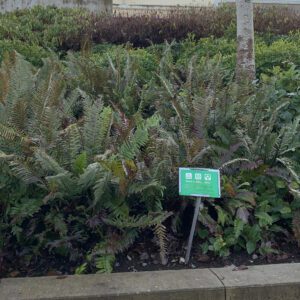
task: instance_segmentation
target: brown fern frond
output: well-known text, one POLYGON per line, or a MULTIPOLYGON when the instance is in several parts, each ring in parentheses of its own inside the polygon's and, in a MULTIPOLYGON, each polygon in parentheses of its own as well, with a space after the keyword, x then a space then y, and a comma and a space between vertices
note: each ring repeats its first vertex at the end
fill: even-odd
POLYGON ((166 244, 167 239, 166 228, 163 224, 159 223, 154 226, 154 232, 158 240, 158 242, 160 249, 160 253, 161 263, 164 265, 166 265, 168 260, 167 257, 167 242, 166 244))
POLYGON ((19 132, 23 132, 27 125, 28 118, 27 117, 27 103, 28 102, 20 100, 22 101, 17 101, 13 107, 12 106, 11 117, 11 121, 19 132))

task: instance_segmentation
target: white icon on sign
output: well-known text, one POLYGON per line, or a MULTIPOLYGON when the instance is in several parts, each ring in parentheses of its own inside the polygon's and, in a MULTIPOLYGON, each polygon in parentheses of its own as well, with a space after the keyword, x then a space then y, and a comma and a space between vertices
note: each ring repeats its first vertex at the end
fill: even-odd
POLYGON ((187 180, 191 180, 192 178, 192 173, 186 173, 186 178, 187 180))
POLYGON ((202 178, 202 174, 196 173, 195 176, 196 181, 197 180, 201 180, 202 178))
POLYGON ((211 175, 209 174, 205 174, 204 177, 205 180, 207 181, 211 181, 211 175))

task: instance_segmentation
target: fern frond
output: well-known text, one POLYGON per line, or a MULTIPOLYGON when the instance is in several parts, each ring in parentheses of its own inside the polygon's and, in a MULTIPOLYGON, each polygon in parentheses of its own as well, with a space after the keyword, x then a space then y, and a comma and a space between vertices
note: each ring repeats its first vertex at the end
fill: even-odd
POLYGON ((109 235, 105 238, 104 238, 102 242, 98 243, 97 243, 92 252, 94 256, 97 255, 109 254, 116 255, 116 254, 124 252, 131 245, 132 245, 138 236, 139 232, 137 229, 129 229, 131 230, 126 230, 121 233, 116 232, 118 231, 109 232, 109 235))
POLYGON ((145 146, 149 138, 148 132, 146 128, 138 127, 134 134, 128 139, 123 143, 119 149, 120 156, 125 159, 129 160, 133 160, 138 154, 142 146, 145 146))
POLYGON ((37 161, 41 166, 43 171, 47 173, 48 174, 55 174, 66 173, 66 170, 59 165, 54 159, 41 149, 37 149, 35 152, 35 157, 37 161))
POLYGON ((137 228, 142 229, 148 227, 150 227, 163 222, 173 214, 169 212, 165 212, 163 213, 158 213, 140 216, 133 216, 125 217, 127 218, 122 217, 115 219, 106 219, 104 220, 106 224, 114 226, 121 229, 124 228, 137 228))
POLYGON ((24 141, 25 141, 25 139, 16 129, 9 127, 6 126, 0 123, 0 138, 1 138, 5 141, 19 141, 20 143, 24 141))
POLYGON ((163 224, 159 223, 154 226, 154 232, 158 240, 158 244, 160 249, 160 255, 161 261, 163 265, 166 265, 168 260, 167 259, 167 246, 166 241, 167 239, 166 228, 163 224))
POLYGON ((36 174, 35 170, 33 170, 31 163, 29 163, 25 161, 13 160, 10 164, 12 170, 14 175, 20 179, 25 183, 28 184, 32 184, 34 183, 39 184, 43 184, 43 183, 40 177, 36 174))
POLYGON ((288 158, 283 157, 281 158, 277 158, 277 161, 281 163, 290 173, 295 180, 299 183, 300 183, 300 179, 297 173, 294 168, 295 162, 292 160, 288 158))
POLYGON ((96 272, 99 273, 110 273, 113 271, 113 267, 115 260, 115 256, 111 254, 105 254, 95 259, 95 264, 98 271, 96 272))
POLYGON ((163 191, 165 188, 165 187, 161 185, 161 183, 154 179, 147 182, 144 181, 140 182, 135 182, 130 185, 128 190, 128 194, 138 194, 143 192, 149 189, 159 191, 161 195, 163 195, 163 191))
POLYGON ((103 108, 103 103, 100 101, 98 101, 88 107, 88 102, 85 107, 85 120, 83 133, 85 148, 89 155, 94 155, 102 153, 106 148, 112 121, 112 112, 111 108, 107 107, 103 108))
POLYGON ((63 172, 52 176, 46 176, 45 178, 46 182, 47 180, 49 192, 54 194, 59 191, 59 192, 63 197, 67 198, 71 198, 76 195, 80 192, 80 190, 77 184, 77 181, 73 179, 71 173, 67 172, 63 172))
POLYGON ((66 164, 68 158, 69 161, 68 164, 69 167, 73 166, 74 163, 76 158, 77 158, 83 147, 82 146, 82 139, 81 134, 77 125, 78 124, 70 124, 64 131, 64 144, 66 148, 67 149, 63 149, 66 151, 66 164))
MULTIPOLYGON (((95 163, 88 165, 83 174, 80 175, 78 182, 78 184, 81 188, 84 191, 94 186, 98 176, 99 176, 100 171, 100 167, 99 163, 95 163)), ((98 201, 101 197, 101 193, 100 192, 97 196, 98 201)))
POLYGON ((244 162, 250 163, 252 162, 248 159, 244 158, 238 158, 234 159, 224 163, 220 168, 221 170, 226 168, 232 165, 244 162))

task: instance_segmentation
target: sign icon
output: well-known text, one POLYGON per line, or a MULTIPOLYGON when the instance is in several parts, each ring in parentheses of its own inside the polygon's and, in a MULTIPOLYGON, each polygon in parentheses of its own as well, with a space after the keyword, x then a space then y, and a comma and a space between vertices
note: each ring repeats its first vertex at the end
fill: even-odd
POLYGON ((187 180, 191 180, 192 178, 192 173, 187 173, 186 172, 185 177, 187 180))
POLYGON ((202 174, 200 173, 196 173, 195 176, 196 181, 197 180, 201 180, 202 178, 202 174))
POLYGON ((211 174, 205 174, 204 177, 205 181, 211 181, 212 177, 211 179, 211 174))

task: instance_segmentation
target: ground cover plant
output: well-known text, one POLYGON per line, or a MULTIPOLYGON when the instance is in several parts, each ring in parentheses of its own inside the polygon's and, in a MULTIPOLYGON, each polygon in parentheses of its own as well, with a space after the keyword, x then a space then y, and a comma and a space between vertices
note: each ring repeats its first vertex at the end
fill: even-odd
MULTIPOLYGON (((168 264, 168 256, 172 255, 172 241, 184 239, 185 224, 189 219, 186 215, 192 206, 192 200, 179 198, 177 182, 178 167, 197 166, 219 168, 222 173, 222 200, 205 200, 197 231, 196 253, 225 257, 233 253, 243 252, 264 257, 283 254, 282 242, 296 246, 300 233, 299 210, 299 83, 298 33, 279 32, 282 36, 272 27, 270 33, 257 38, 257 82, 236 82, 234 71, 235 61, 235 44, 230 32, 222 38, 208 37, 201 39, 193 32, 181 42, 166 43, 137 49, 131 45, 92 44, 88 41, 84 44, 72 35, 76 28, 69 25, 79 16, 86 22, 86 12, 38 8, 32 11, 22 11, 0 17, 5 41, 19 42, 25 36, 16 30, 9 37, 7 27, 3 30, 3 22, 33 21, 36 15, 36 29, 25 41, 37 51, 19 53, 3 51, 0 80, 0 272, 5 275, 16 276, 23 274, 48 274, 52 260, 68 266, 67 272, 80 274, 90 272, 112 272, 119 255, 146 235, 156 247, 161 264, 168 264), (69 47, 59 36, 59 28, 68 27, 69 47), (66 52, 70 47, 74 50, 82 48, 80 52, 66 52), (50 34, 43 26, 48 23, 50 34), (63 21, 56 22, 62 16, 63 21)), ((223 9, 222 14, 233 14, 231 9, 223 9)))

